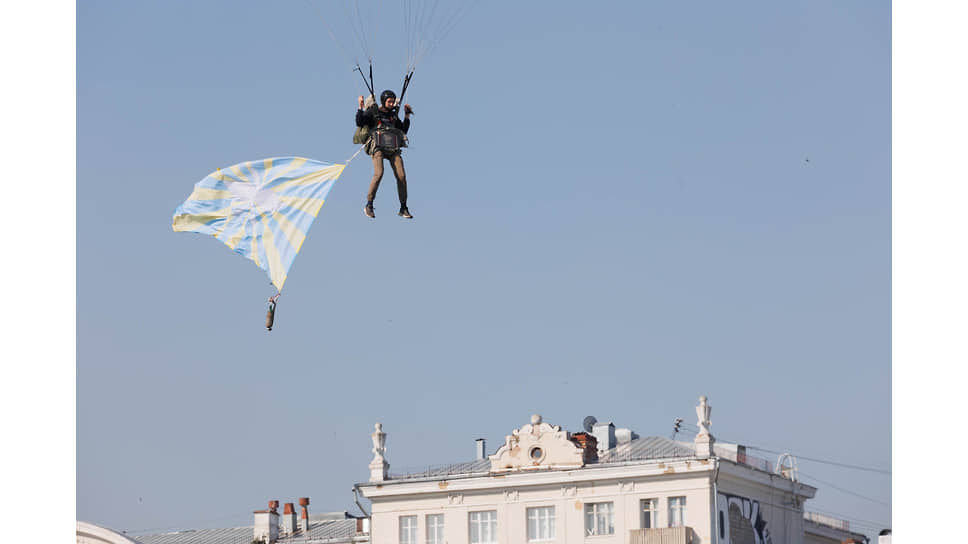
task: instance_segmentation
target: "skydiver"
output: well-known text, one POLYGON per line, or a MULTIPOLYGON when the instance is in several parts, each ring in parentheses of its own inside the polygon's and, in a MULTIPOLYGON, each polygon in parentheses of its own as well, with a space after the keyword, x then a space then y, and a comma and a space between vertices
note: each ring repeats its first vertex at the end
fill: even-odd
POLYGON ((407 219, 413 219, 407 207, 407 194, 406 175, 400 149, 407 146, 406 134, 409 130, 410 120, 413 110, 409 104, 404 104, 405 118, 402 122, 398 117, 399 105, 393 90, 384 90, 380 96, 380 107, 364 109, 364 96, 358 96, 358 110, 356 114, 356 127, 369 127, 371 136, 366 145, 366 152, 372 156, 374 172, 369 188, 364 212, 367 217, 375 218, 373 203, 384 172, 383 159, 389 160, 396 180, 400 207, 398 215, 407 219))

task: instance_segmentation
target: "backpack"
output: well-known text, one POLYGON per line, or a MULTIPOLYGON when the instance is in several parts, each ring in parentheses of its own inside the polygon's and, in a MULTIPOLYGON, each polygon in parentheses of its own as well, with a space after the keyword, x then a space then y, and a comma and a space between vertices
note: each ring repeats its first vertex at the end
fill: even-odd
MULTIPOLYGON (((356 127, 353 136, 353 143, 359 145, 366 144, 370 139, 370 127, 365 126, 363 127, 356 127)), ((372 114, 374 109, 376 109, 372 96, 367 98, 365 109, 368 113, 372 114)), ((370 154, 369 150, 367 153, 370 154)))
POLYGON ((365 127, 357 127, 354 132, 353 137, 353 143, 359 145, 367 143, 370 137, 370 131, 369 127, 363 126, 365 127))

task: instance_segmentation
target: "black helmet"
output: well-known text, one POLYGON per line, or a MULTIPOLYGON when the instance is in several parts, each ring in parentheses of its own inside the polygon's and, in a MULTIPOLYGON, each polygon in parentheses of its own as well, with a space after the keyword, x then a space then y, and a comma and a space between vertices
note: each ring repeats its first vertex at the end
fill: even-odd
POLYGON ((380 106, 385 106, 386 100, 389 98, 397 99, 394 91, 387 89, 389 90, 385 90, 381 93, 380 102, 380 106))

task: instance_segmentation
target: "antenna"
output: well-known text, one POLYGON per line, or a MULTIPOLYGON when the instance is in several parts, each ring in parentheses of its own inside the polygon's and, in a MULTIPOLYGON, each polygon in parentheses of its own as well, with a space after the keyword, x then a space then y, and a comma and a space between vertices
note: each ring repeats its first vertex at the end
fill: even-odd
POLYGON ((791 480, 792 494, 792 498, 789 504, 798 509, 801 508, 801 502, 798 496, 801 486, 799 480, 799 476, 796 457, 790 453, 786 452, 778 457, 774 471, 776 473, 791 480))
POLYGON ((680 418, 676 418, 674 422, 674 427, 671 438, 672 440, 676 440, 675 439, 676 434, 680 431, 680 427, 684 419, 680 418))
POLYGON ((799 476, 796 457, 789 453, 782 453, 778 458, 775 467, 774 472, 788 478, 794 482, 799 482, 799 476))
POLYGON ((592 434, 594 424, 597 423, 597 419, 593 416, 588 416, 584 418, 582 425, 585 431, 592 434))

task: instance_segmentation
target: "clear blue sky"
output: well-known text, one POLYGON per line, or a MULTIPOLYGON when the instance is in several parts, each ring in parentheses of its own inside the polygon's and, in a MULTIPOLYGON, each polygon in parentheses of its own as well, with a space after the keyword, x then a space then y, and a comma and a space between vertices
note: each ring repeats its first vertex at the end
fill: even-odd
MULTIPOLYGON (((372 424, 383 421, 393 470, 469 459, 480 436, 493 448, 533 413, 575 432, 587 414, 648 435, 668 435, 677 416, 694 425, 697 396, 709 395, 716 437, 817 459, 891 470, 891 6, 884 2, 598 3, 479 2, 434 52, 419 64, 406 98, 416 110, 406 157, 413 222, 397 218, 392 176, 386 175, 372 221, 361 213, 371 168, 366 156, 356 157, 334 187, 289 275, 272 333, 263 330, 265 299, 273 292, 263 271, 206 236, 171 232, 171 213, 207 173, 242 161, 293 154, 340 163, 353 154, 353 117, 363 82, 306 1, 131 2, 94 0, 77 3, 77 518, 129 532, 242 525, 268 500, 311 496, 314 511, 352 509, 351 483, 366 480, 372 424)), ((840 517, 868 535, 891 523, 891 476, 800 459, 801 477, 821 490, 806 508, 840 517)), ((404 64, 395 21, 372 40, 378 89, 401 86, 404 64)), ((346 19, 342 12, 323 12, 338 31, 346 19)))

